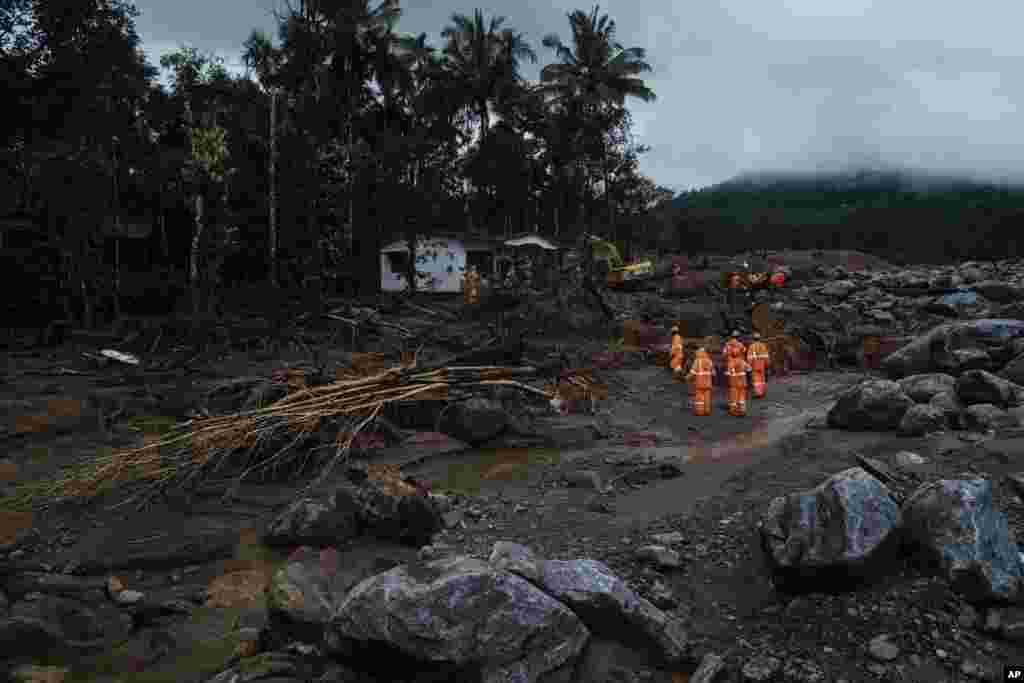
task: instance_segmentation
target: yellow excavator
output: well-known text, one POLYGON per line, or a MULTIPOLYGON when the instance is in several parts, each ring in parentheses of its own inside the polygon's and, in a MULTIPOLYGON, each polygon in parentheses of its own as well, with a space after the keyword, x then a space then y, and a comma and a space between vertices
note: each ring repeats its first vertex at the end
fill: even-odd
POLYGON ((624 289, 654 275, 654 264, 649 260, 627 265, 623 260, 617 248, 612 242, 593 236, 589 236, 595 261, 605 262, 607 268, 606 283, 608 287, 616 289, 624 289))

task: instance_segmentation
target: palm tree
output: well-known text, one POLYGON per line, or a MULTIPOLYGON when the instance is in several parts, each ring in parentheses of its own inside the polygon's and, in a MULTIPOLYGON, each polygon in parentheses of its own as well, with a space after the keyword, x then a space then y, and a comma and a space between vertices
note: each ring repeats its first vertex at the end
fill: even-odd
POLYGON ((502 29, 506 17, 493 17, 486 23, 481 10, 476 9, 472 17, 457 13, 452 15, 451 24, 442 31, 442 36, 448 41, 445 50, 456 79, 465 89, 468 100, 480 122, 480 143, 484 142, 490 129, 490 108, 507 84, 519 79, 518 67, 521 60, 527 59, 534 63, 538 57, 522 35, 510 29, 502 29))
POLYGON ((278 287, 277 249, 278 237, 277 223, 278 207, 277 176, 278 157, 277 150, 277 103, 279 91, 279 77, 283 54, 273 46, 270 37, 264 32, 254 29, 244 44, 243 62, 248 69, 255 69, 261 86, 269 95, 269 148, 268 171, 269 186, 268 199, 268 277, 271 286, 278 287))
MULTIPOLYGON (((615 110, 622 108, 627 97, 634 97, 647 102, 655 101, 655 94, 638 75, 653 70, 645 60, 645 50, 639 47, 625 48, 615 40, 616 24, 607 14, 599 16, 599 6, 588 15, 579 9, 568 14, 572 38, 572 48, 567 47, 555 33, 544 37, 542 44, 555 51, 558 62, 543 67, 540 77, 550 101, 567 113, 568 134, 574 146, 572 162, 578 167, 584 155, 581 148, 587 137, 594 138, 594 128, 600 129, 615 119, 615 110)), ((602 153, 606 200, 608 196, 607 153, 602 153)))

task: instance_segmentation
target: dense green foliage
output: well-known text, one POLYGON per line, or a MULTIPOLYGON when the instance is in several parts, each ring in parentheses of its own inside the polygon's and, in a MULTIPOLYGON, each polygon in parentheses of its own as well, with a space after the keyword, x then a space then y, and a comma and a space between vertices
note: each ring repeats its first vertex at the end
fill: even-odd
POLYGON ((1024 188, 912 172, 887 170, 808 175, 766 175, 742 177, 702 190, 684 193, 660 208, 676 230, 679 247, 728 251, 763 248, 858 249, 898 262, 947 262, 955 260, 1001 258, 1019 254, 1024 245, 1024 188))
POLYGON ((442 31, 442 46, 399 31, 399 0, 302 0, 282 6, 274 36, 255 30, 238 48, 250 73, 230 75, 219 60, 186 45, 160 56, 160 65, 172 73, 169 87, 156 81, 157 70, 145 61, 133 24, 138 12, 125 0, 80 0, 73 11, 55 0, 0 0, 0 69, 7 120, 0 139, 0 182, 15 190, 0 197, 0 220, 34 220, 61 255, 59 299, 66 315, 90 324, 94 307, 103 317, 117 317, 132 273, 158 273, 161 281, 189 285, 196 318, 203 298, 232 279, 263 280, 273 287, 303 279, 319 281, 324 292, 344 287, 369 295, 380 289, 379 247, 393 238, 413 242, 431 233, 472 231, 497 236, 536 230, 569 241, 588 231, 628 239, 664 192, 639 172, 638 161, 646 149, 632 141, 627 99, 655 97, 640 76, 650 70, 642 48, 621 46, 615 38, 615 22, 597 9, 568 13, 569 40, 547 35, 542 42, 555 61, 543 68, 541 82, 529 82, 520 75, 520 63, 540 59, 528 39, 502 17, 455 13, 442 31), (125 225, 153 227, 146 242, 124 239, 125 225))

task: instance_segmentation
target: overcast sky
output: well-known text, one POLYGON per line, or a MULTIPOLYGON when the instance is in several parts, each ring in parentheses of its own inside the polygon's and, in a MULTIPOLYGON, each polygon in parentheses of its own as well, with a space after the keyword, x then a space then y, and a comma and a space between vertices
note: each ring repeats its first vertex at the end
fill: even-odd
MULTIPOLYGON (((618 39, 627 47, 645 47, 654 70, 647 79, 659 98, 653 103, 631 102, 638 140, 651 147, 641 168, 657 182, 677 190, 710 185, 747 171, 825 169, 868 164, 906 165, 990 177, 1024 177, 1024 41, 1020 36, 1024 6, 1019 0, 712 0, 700 2, 669 0, 607 0, 600 5, 617 23, 618 39)), ((241 44, 254 26, 274 33, 273 0, 135 0, 141 13, 136 26, 151 61, 182 43, 219 54, 239 70, 241 44)), ((524 74, 534 79, 553 54, 539 44, 544 33, 556 32, 569 41, 567 13, 577 8, 590 12, 592 5, 559 0, 522 0, 486 3, 406 0, 399 30, 412 33, 427 32, 439 46, 439 33, 453 11, 470 14, 475 7, 507 17, 507 25, 525 33, 541 59, 524 74)))

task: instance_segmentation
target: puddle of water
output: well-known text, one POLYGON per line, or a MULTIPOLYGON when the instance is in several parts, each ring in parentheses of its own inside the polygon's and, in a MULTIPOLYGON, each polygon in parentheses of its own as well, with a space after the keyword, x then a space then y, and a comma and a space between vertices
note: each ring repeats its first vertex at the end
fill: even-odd
POLYGON ((753 430, 706 445, 700 443, 701 439, 699 435, 691 436, 686 462, 698 463, 731 460, 740 456, 749 455, 751 451, 767 447, 788 433, 797 429, 809 418, 805 415, 771 421, 761 418, 756 418, 753 423, 753 430))
POLYGON ((506 448, 502 449, 484 449, 467 453, 459 457, 459 461, 448 465, 444 476, 431 482, 433 490, 455 492, 473 495, 478 493, 485 481, 520 481, 526 479, 531 467, 539 465, 553 465, 560 461, 559 452, 555 449, 519 448, 506 448))

